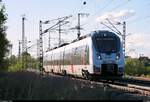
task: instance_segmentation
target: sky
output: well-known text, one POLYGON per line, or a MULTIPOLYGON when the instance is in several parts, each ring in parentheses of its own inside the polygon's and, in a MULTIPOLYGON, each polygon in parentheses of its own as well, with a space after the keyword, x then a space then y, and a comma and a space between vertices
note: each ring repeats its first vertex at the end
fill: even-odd
MULTIPOLYGON (((106 19, 109 19, 116 27, 122 33, 122 25, 115 25, 117 22, 121 22, 126 21, 126 35, 127 33, 126 42, 126 55, 134 57, 139 57, 140 55, 149 56, 150 58, 150 43, 149 45, 150 37, 150 25, 149 27, 150 19, 150 12, 149 14, 150 6, 150 0, 7 0, 3 1, 4 2, 8 19, 6 24, 4 24, 8 27, 7 31, 7 37, 9 41, 13 44, 13 48, 12 53, 16 55, 18 54, 18 41, 22 39, 22 17, 24 14, 26 19, 25 22, 25 35, 28 41, 32 41, 26 45, 30 46, 36 43, 36 41, 39 37, 39 21, 41 20, 43 21, 56 19, 61 17, 68 16, 73 15, 67 21, 71 22, 61 27, 65 30, 61 35, 62 40, 67 41, 71 41, 77 37, 77 30, 67 30, 73 28, 77 25, 77 13, 87 13, 90 15, 86 16, 85 15, 81 17, 81 26, 84 30, 81 30, 81 35, 85 35, 95 30, 111 30, 100 23, 102 22, 110 26, 106 19)), ((50 31, 51 41, 51 47, 57 46, 58 42, 58 31, 50 31)), ((48 49, 48 33, 43 35, 44 43, 44 50, 48 49)), ((37 53, 37 47, 35 46, 28 50, 35 57, 37 53)), ((57 19, 49 24, 43 25, 43 30, 48 28, 57 22, 57 19)))

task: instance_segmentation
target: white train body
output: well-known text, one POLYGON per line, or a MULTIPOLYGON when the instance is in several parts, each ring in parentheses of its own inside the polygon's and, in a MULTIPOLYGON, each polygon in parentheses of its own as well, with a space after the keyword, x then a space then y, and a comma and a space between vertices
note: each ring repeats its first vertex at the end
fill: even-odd
POLYGON ((70 74, 72 75, 84 77, 88 75, 100 75, 98 76, 105 75, 109 75, 109 76, 113 75, 118 76, 122 76, 124 73, 124 68, 125 64, 124 61, 124 57, 123 53, 122 44, 119 37, 115 34, 111 32, 107 31, 96 31, 86 36, 80 38, 82 39, 80 39, 68 44, 51 50, 45 53, 44 60, 44 69, 46 72, 50 72, 66 74, 70 74))

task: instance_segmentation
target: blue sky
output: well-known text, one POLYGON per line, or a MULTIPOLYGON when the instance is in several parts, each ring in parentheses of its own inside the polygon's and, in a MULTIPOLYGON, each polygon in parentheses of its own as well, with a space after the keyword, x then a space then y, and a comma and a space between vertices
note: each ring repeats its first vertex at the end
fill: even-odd
MULTIPOLYGON (((150 47, 149 43, 150 39, 150 25, 149 27, 150 19, 150 12, 149 14, 150 6, 150 1, 148 0, 5 0, 6 13, 8 14, 8 20, 6 24, 8 26, 7 35, 8 39, 10 40, 13 45, 13 54, 17 55, 18 53, 18 40, 21 40, 21 31, 22 33, 21 26, 21 17, 24 13, 25 14, 27 19, 25 22, 25 36, 26 34, 28 40, 35 42, 39 35, 39 20, 49 20, 64 16, 73 15, 73 17, 69 19, 71 23, 67 25, 63 28, 66 28, 73 27, 77 25, 77 13, 80 12, 87 13, 91 14, 87 17, 83 17, 81 18, 81 22, 82 28, 84 28, 85 29, 81 31, 83 36, 84 35, 94 30, 107 29, 109 29, 100 24, 100 22, 105 22, 105 17, 107 17, 113 21, 119 21, 121 22, 126 21, 127 23, 127 34, 131 32, 131 35, 127 36, 126 50, 128 55, 131 55, 137 58, 139 54, 143 54, 150 57, 150 47), (84 1, 86 2, 86 5, 82 5, 84 1)), ((71 40, 76 38, 76 31, 72 31, 74 32, 70 32, 63 34, 62 33, 63 39, 71 40)), ((48 35, 47 33, 44 37, 44 48, 46 49, 48 45, 47 42, 48 35)), ((34 55, 36 55, 36 47, 35 47, 29 51, 34 55)), ((58 39, 51 41, 52 45, 53 46, 58 43, 58 39)), ((58 32, 53 32, 51 36, 56 37, 58 37, 58 32)), ((122 31, 122 26, 115 26, 121 31, 122 31)), ((42 28, 45 29, 51 25, 46 25, 42 28)))

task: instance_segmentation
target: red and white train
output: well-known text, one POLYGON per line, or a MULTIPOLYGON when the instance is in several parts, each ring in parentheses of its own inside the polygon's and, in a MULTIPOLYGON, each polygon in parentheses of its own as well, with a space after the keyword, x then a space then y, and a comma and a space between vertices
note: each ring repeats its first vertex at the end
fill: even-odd
POLYGON ((105 75, 112 76, 118 76, 120 77, 124 75, 124 70, 125 64, 123 50, 122 44, 120 38, 115 33, 108 31, 103 30, 99 30, 97 31, 91 32, 91 33, 85 36, 80 37, 79 39, 67 44, 64 44, 56 48, 54 48, 48 51, 44 54, 44 68, 45 72, 49 72, 58 73, 65 75, 67 74, 74 75, 80 77, 88 78, 94 76, 94 75, 101 76, 105 75))

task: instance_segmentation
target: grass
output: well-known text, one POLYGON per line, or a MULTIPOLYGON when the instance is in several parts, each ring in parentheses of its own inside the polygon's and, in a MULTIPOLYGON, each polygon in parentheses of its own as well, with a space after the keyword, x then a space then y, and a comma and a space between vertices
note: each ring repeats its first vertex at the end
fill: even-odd
POLYGON ((76 81, 78 80, 73 80, 69 78, 59 77, 46 76, 46 77, 41 76, 32 72, 20 71, 16 72, 14 72, 0 73, 0 99, 5 100, 134 100, 141 99, 140 97, 136 97, 136 96, 121 92, 121 91, 115 89, 111 89, 106 87, 105 86, 106 90, 101 86, 91 87, 92 85, 91 83, 76 81))

